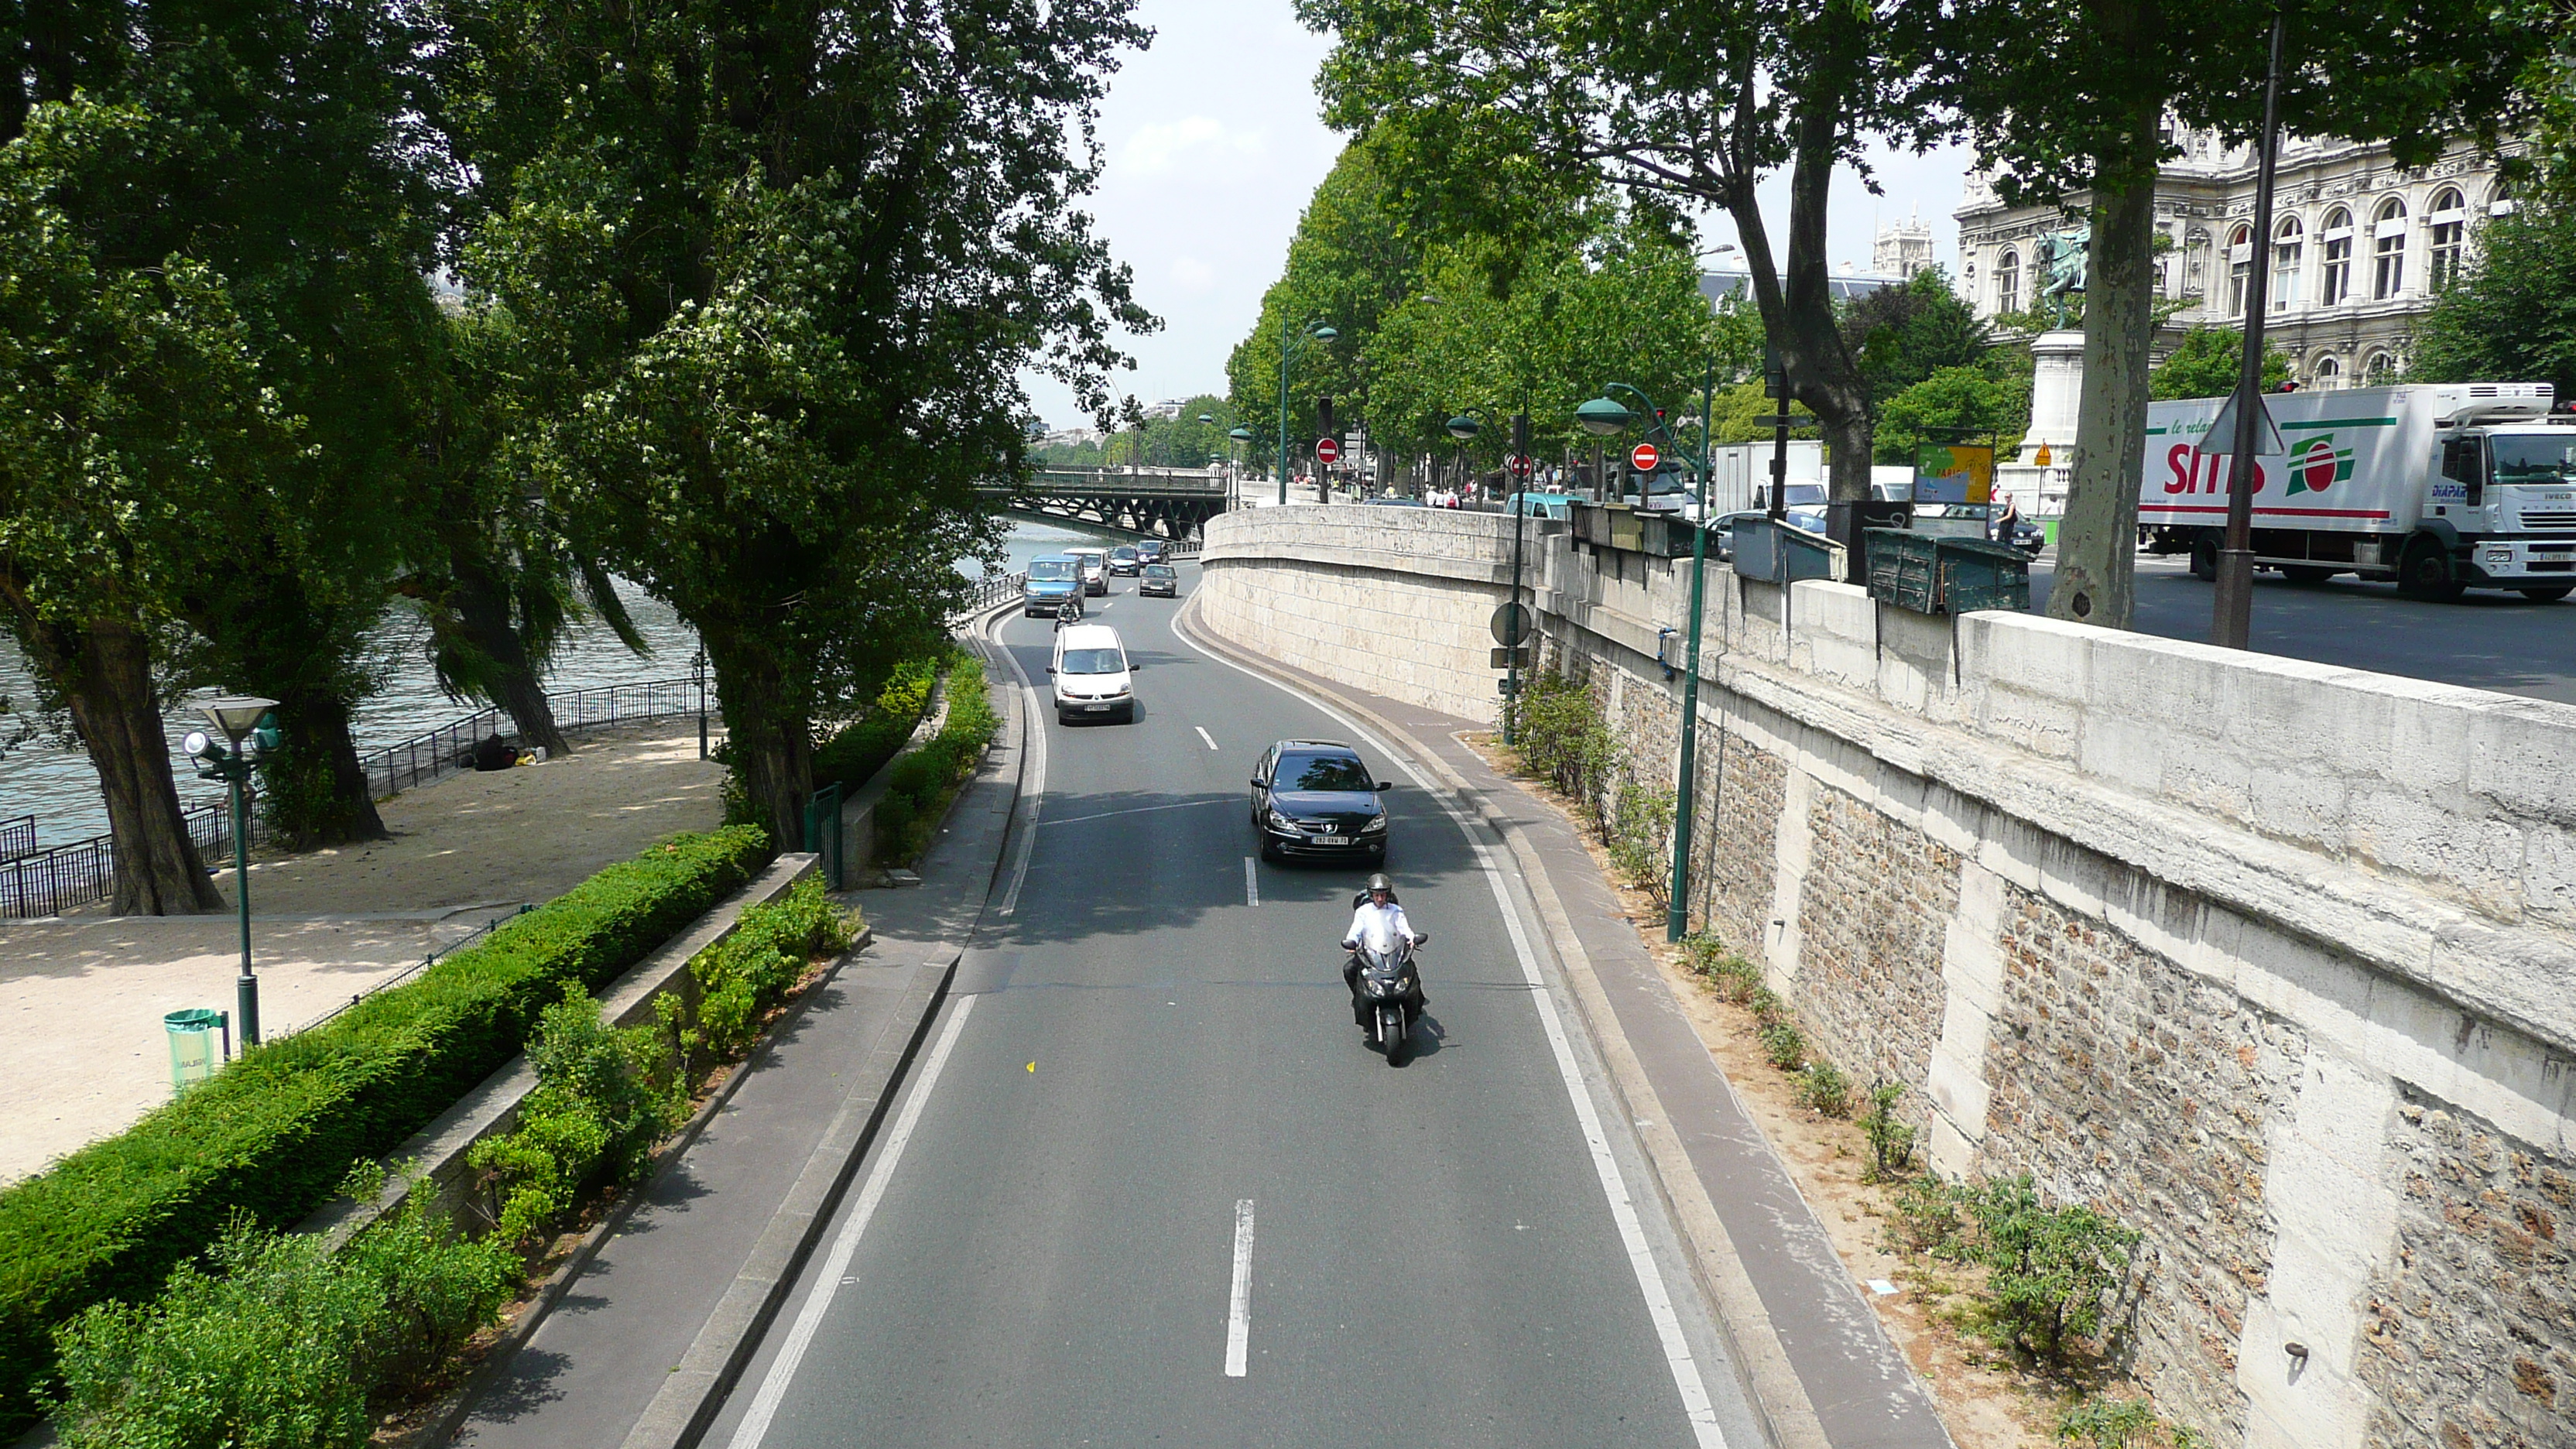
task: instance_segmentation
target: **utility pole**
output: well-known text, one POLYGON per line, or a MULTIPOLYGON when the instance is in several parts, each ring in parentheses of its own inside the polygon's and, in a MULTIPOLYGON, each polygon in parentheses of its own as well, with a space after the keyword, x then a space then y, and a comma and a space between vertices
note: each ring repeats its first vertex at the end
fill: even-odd
POLYGON ((1698 482, 1686 658, 1683 680, 1673 863, 1667 910, 1667 939, 1676 943, 1688 935, 1689 864, 1692 851, 1696 762, 1696 706, 1704 606, 1708 521, 1708 484, 1713 413, 1714 361, 1704 375, 1702 436, 1699 441, 1698 482))
POLYGON ((2259 161, 2239 379, 2234 404, 2235 439, 2232 446, 2225 537, 2219 555, 2213 605, 2212 644, 2241 650, 2249 646, 2253 556, 2250 528, 2258 449, 2269 432, 2261 389, 2277 148, 2277 106, 2286 14, 2277 8, 2272 20, 2259 161))

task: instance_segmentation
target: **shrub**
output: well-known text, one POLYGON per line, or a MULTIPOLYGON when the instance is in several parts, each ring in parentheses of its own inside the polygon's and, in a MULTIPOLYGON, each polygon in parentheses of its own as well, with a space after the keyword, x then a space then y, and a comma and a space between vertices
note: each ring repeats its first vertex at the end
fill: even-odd
POLYGON ((760 1021, 802 974, 813 956, 845 950, 853 936, 847 916, 826 897, 820 877, 808 876, 777 901, 747 909, 731 934, 693 959, 689 967, 700 988, 699 1037, 712 1053, 729 1058, 746 1049, 757 1035, 760 1021))
POLYGON ((1670 890, 1666 849, 1673 821, 1674 793, 1630 782, 1620 785, 1613 821, 1606 834, 1611 862, 1660 909, 1668 905, 1670 890))
POLYGON ((113 1301, 91 1307, 55 1333, 65 1397, 57 1424, 71 1449, 350 1449, 367 1443, 377 1412, 440 1369, 475 1330, 492 1322, 520 1281, 517 1261, 495 1244, 456 1240, 428 1214, 424 1194, 332 1256, 320 1237, 266 1232, 237 1215, 206 1255, 213 1273, 187 1261, 174 1268, 161 1295, 141 1307, 113 1301))
POLYGON ((1784 1020, 1775 1020, 1759 1028, 1757 1037, 1766 1058, 1774 1067, 1784 1071, 1798 1071, 1804 1063, 1806 1047, 1803 1038, 1795 1026, 1784 1020))
POLYGON ((1892 1216, 1888 1219, 1887 1234, 1891 1250, 1904 1254, 1922 1254, 1942 1261, 1957 1262, 1963 1258, 1958 1190, 1935 1176, 1926 1173, 1907 1182, 1897 1195, 1892 1216))
POLYGON ((1523 767, 1575 798, 1597 826, 1604 824, 1602 802, 1620 763, 1620 749, 1592 695, 1583 684, 1550 671, 1530 681, 1521 709, 1515 741, 1523 767))
POLYGON ((812 761, 816 787, 838 783, 851 792, 866 784, 907 742, 925 711, 940 660, 928 657, 898 664, 866 715, 818 744, 812 761))
POLYGON ((1902 1173, 1911 1160, 1916 1133, 1914 1128, 1896 1117, 1893 1109, 1905 1091, 1901 1084, 1883 1083, 1870 1091, 1870 1109, 1862 1118, 1863 1130, 1872 1150, 1872 1160, 1866 1177, 1873 1182, 1890 1180, 1902 1173))
POLYGON ((970 775, 1002 721, 990 705, 981 659, 962 652, 956 656, 949 675, 947 718, 941 730, 919 749, 897 761, 889 772, 887 793, 877 805, 874 820, 877 862, 884 865, 908 864, 919 855, 950 791, 970 775))
POLYGON ((1976 1255, 1988 1268, 1985 1311, 1989 1333, 2000 1345, 2020 1347, 2044 1363, 2062 1367, 2071 1340, 2092 1338, 2100 1331, 2106 1302, 2124 1281, 2139 1234, 2086 1206, 2046 1207, 2028 1175, 1980 1182, 1964 1194, 1963 1202, 1976 1228, 1976 1255))
POLYGON ((519 1051, 542 1011, 572 983, 595 990, 739 886, 767 853, 764 835, 739 829, 675 839, 601 872, 556 900, 506 923, 482 942, 448 956, 410 983, 375 994, 326 1024, 250 1051, 207 1082, 135 1124, 0 1193, 0 1434, 36 1418, 35 1386, 52 1362, 50 1328, 100 1301, 149 1299, 174 1266, 217 1241, 237 1213, 262 1226, 292 1223, 327 1201, 354 1160, 388 1153, 519 1051))
POLYGON ((1757 984, 1745 993, 1742 1003, 1764 1027, 1787 1020, 1789 1013, 1786 1003, 1768 988, 1757 984))
POLYGON ((469 1164, 492 1175, 502 1195, 502 1207, 494 1238, 510 1245, 524 1244, 561 1220, 576 1203, 583 1188, 597 1181, 630 1182, 648 1165, 654 1143, 685 1120, 686 1092, 661 1025, 616 1029, 604 1023, 599 1002, 569 982, 562 1000, 546 1009, 526 1054, 539 1082, 522 1103, 517 1131, 477 1142, 469 1152, 469 1164))
POLYGON ((1804 1105, 1826 1116, 1839 1117, 1847 1115, 1850 1109, 1850 1085, 1847 1078, 1831 1064, 1819 1061, 1810 1063, 1802 1074, 1798 1087, 1799 1098, 1804 1105))
MULTIPOLYGON (((2068 1407, 2058 1422, 2054 1437, 2063 1442, 2080 1442, 2092 1449, 2144 1449, 2156 1440, 2160 1422, 2146 1401, 2128 1399, 2088 1398, 2068 1407)), ((2168 1432, 2175 1449, 2188 1449, 2202 1441, 2196 1433, 2175 1427, 2168 1432)))

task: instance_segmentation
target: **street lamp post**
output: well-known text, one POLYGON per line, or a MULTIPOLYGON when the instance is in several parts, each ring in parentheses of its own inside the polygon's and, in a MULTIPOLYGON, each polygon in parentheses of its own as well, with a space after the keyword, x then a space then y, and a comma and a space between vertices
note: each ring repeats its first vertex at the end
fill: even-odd
MULTIPOLYGON (((1230 450, 1229 472, 1232 495, 1228 506, 1238 511, 1241 507, 1241 484, 1240 473, 1242 465, 1238 458, 1230 450)), ((1247 454, 1254 436, 1247 427, 1238 426, 1229 431, 1228 437, 1231 443, 1240 447, 1241 453, 1247 454)))
MULTIPOLYGON (((1696 759, 1696 708, 1705 589, 1705 564, 1707 555, 1709 442, 1713 429, 1714 363, 1704 376, 1702 429, 1696 461, 1697 497, 1689 611, 1686 635, 1673 851, 1667 910, 1667 940, 1678 942, 1688 934, 1689 865, 1693 836, 1696 759)), ((1651 400, 1639 388, 1615 382, 1604 388, 1602 396, 1577 408, 1577 423, 1589 432, 1604 436, 1626 425, 1629 412, 1608 395, 1617 391, 1636 396, 1668 443, 1675 443, 1651 400)))
POLYGON ((1481 430, 1481 419, 1487 410, 1480 408, 1471 408, 1449 418, 1444 429, 1457 443, 1457 471, 1459 490, 1462 495, 1469 491, 1470 483, 1467 458, 1467 445, 1481 430))
POLYGON ((1287 501, 1287 452, 1290 372, 1293 359, 1306 338, 1327 342, 1338 336, 1337 330, 1316 320, 1292 334, 1283 317, 1281 343, 1281 369, 1278 455, 1278 502, 1284 506, 1287 501))
POLYGON ((184 752, 199 761, 200 778, 218 779, 227 783, 233 840, 233 859, 240 945, 240 971, 236 985, 236 1011, 244 1047, 258 1045, 261 1039, 257 980, 253 971, 246 858, 248 834, 245 793, 251 770, 267 744, 252 737, 277 702, 266 698, 241 696, 218 698, 200 706, 200 713, 225 736, 225 743, 218 743, 205 731, 192 731, 183 741, 184 752), (254 748, 245 748, 245 739, 253 739, 254 748))
POLYGON ((2240 650, 2249 647, 2253 566, 2250 527, 2257 450, 2264 439, 2266 418, 2261 393, 2277 151, 2277 109, 2286 13, 2276 8, 2272 21, 2251 245, 2239 381, 2234 402, 2235 425, 2225 530, 2215 582, 2211 643, 2240 650))

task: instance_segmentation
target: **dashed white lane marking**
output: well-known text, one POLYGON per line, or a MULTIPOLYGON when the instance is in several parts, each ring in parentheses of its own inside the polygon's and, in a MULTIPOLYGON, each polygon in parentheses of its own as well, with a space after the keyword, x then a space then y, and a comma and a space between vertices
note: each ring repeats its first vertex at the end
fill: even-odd
POLYGON ((1210 750, 1215 752, 1219 748, 1217 744, 1204 728, 1203 726, 1194 726, 1197 732, 1210 750))
POLYGON ((1257 861, 1255 857, 1243 857, 1246 902, 1248 906, 1259 906, 1258 875, 1257 861))
POLYGON ((820 1285, 804 1305, 729 1445, 733 1449, 757 1449, 840 1286, 856 1280, 846 1275, 861 1236, 871 1220, 978 996, 972 994, 955 997, 955 1009, 926 1063, 919 1083, 907 1102, 819 1276, 820 1285))
POLYGON ((1224 1374, 1230 1377, 1246 1377, 1248 1370, 1248 1327, 1250 1286, 1250 1260, 1254 1239, 1254 1202, 1246 1198, 1235 1205, 1232 1277, 1224 1374))

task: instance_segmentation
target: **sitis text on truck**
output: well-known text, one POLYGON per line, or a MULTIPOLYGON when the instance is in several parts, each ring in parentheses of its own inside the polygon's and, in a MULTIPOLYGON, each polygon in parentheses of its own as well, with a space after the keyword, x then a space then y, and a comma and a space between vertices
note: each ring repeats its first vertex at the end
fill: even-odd
MULTIPOLYGON (((2250 540, 2258 567, 2275 569, 2293 582, 2316 582, 2343 571, 2396 583, 2416 598, 2454 599, 2466 588, 2511 589, 2542 601, 2576 592, 2576 415, 2553 413, 2550 384, 2460 383, 2266 395, 2265 401, 2282 437, 2285 453, 2257 458, 2250 540)), ((2195 399, 2151 404, 2139 510, 2139 524, 2155 552, 2189 552, 2194 575, 2214 579, 2227 511, 2229 456, 2199 450, 2225 399, 2195 399)))

